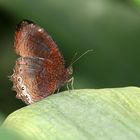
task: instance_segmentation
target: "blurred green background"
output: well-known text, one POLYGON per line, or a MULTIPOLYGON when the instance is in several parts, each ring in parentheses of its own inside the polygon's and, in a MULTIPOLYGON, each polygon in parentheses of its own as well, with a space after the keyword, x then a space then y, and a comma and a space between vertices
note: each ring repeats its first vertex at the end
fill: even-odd
POLYGON ((135 86, 140 86, 140 63, 139 65, 140 57, 140 8, 139 10, 140 0, 39 0, 0 0, 0 70, 0 112, 6 117, 10 113, 19 108, 26 106, 21 101, 15 98, 16 93, 11 90, 13 84, 8 80, 8 76, 12 74, 15 63, 18 56, 14 53, 14 35, 16 24, 23 19, 28 19, 33 21, 42 27, 46 29, 56 42, 64 56, 67 67, 69 64, 76 51, 79 55, 89 49, 93 49, 95 51, 88 54, 73 65, 74 71, 73 75, 75 78, 74 88, 107 88, 112 87, 135 86))

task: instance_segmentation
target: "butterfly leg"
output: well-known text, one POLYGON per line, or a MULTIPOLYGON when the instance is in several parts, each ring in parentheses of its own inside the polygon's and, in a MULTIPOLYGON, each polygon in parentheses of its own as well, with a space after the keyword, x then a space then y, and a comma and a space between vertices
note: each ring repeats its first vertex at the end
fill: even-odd
POLYGON ((67 88, 70 93, 69 83, 70 83, 72 91, 73 89, 74 91, 74 85, 73 87, 74 81, 74 77, 73 77, 69 79, 67 83, 67 88))
POLYGON ((67 82, 66 86, 68 91, 70 92, 69 83, 67 82))
POLYGON ((56 94, 59 93, 60 88, 58 88, 55 92, 54 90, 52 94, 56 94))
POLYGON ((72 90, 74 90, 74 78, 73 76, 70 80, 70 82, 72 90))
POLYGON ((58 88, 56 93, 59 93, 60 88, 58 88))

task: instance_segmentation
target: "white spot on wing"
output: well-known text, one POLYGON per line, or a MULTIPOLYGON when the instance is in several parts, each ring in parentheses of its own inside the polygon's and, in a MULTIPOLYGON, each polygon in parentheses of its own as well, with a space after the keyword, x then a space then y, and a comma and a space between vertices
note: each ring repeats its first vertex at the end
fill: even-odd
POLYGON ((21 84, 22 84, 22 79, 19 75, 17 78, 18 83, 21 84))
POLYGON ((32 99, 30 95, 27 90, 26 86, 22 84, 20 86, 22 91, 23 97, 24 95, 26 99, 29 104, 33 103, 32 99))
POLYGON ((39 27, 38 32, 43 32, 43 30, 44 29, 40 28, 39 27))
POLYGON ((35 25, 31 23, 30 25, 33 26, 35 25))

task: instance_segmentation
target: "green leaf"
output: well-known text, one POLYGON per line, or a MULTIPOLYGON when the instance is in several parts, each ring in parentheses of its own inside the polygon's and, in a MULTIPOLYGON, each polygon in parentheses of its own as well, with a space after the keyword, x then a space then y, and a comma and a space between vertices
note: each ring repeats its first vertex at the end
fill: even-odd
POLYGON ((3 128, 0 128, 0 140, 24 140, 22 139, 15 134, 14 134, 11 132, 10 132, 7 130, 3 128))
POLYGON ((5 121, 3 125, 9 129, 17 133, 26 140, 28 139, 31 140, 120 140, 140 140, 140 89, 135 87, 128 87, 126 88, 121 88, 99 89, 86 89, 61 92, 61 93, 50 96, 41 101, 18 110, 11 114, 5 121))

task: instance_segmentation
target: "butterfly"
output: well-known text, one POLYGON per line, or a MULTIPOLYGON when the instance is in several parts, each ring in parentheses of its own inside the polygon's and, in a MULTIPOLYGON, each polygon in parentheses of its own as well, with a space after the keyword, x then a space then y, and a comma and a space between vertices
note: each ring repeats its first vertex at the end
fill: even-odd
POLYGON ((16 54, 20 56, 16 61, 16 62, 11 79, 13 82, 13 88, 17 93, 16 97, 21 100, 27 104, 31 104, 40 100, 52 94, 56 91, 60 89, 62 87, 67 83, 68 83, 71 78, 72 72, 72 66, 66 67, 65 65, 63 56, 59 50, 59 49, 56 44, 53 40, 51 36, 42 28, 33 22, 28 20, 23 20, 17 25, 15 35, 15 46, 14 44, 16 54))

